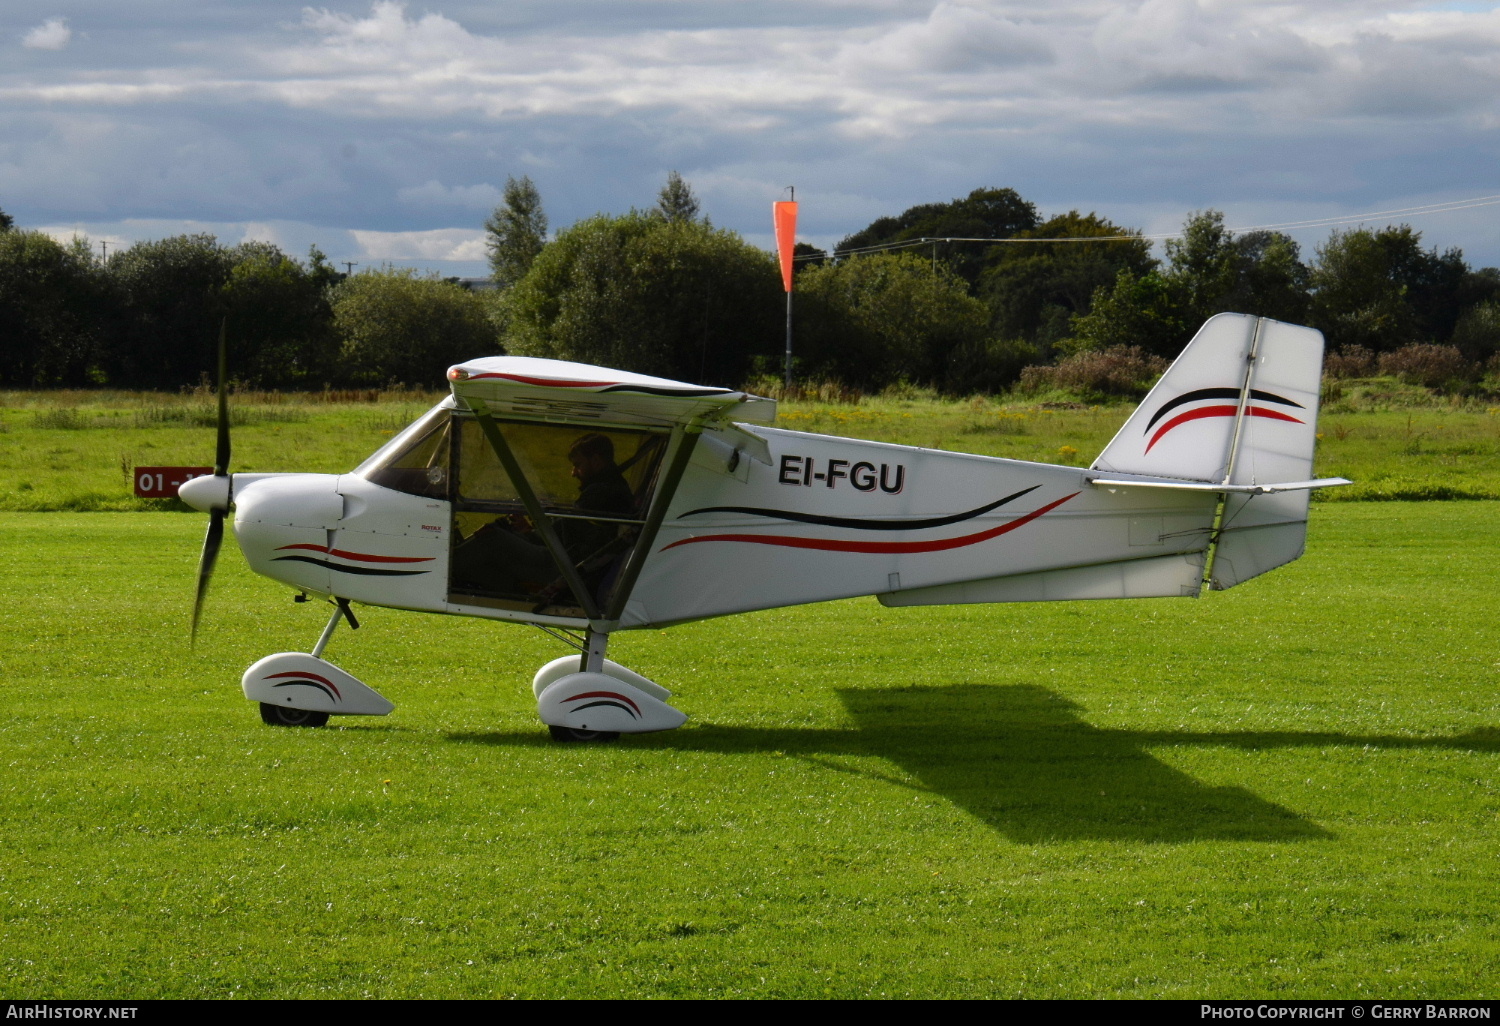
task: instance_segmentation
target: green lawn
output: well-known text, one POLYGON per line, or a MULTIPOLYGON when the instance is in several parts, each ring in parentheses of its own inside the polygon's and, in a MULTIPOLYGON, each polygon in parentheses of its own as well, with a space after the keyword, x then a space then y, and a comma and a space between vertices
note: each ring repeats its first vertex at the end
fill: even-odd
POLYGON ((341 631, 326 654, 397 702, 393 716, 304 731, 264 727, 237 687, 242 669, 269 651, 310 648, 324 618, 225 550, 195 656, 185 640, 201 516, 0 513, 8 574, 0 579, 0 978, 3 997, 752 996, 1492 997, 1500 973, 1500 712, 1493 503, 1333 503, 1316 506, 1307 557, 1275 573, 1205 599, 886 610, 870 599, 833 603, 619 636, 610 654, 673 688, 691 720, 683 730, 597 746, 552 744, 535 718, 529 675, 561 648, 529 629, 361 607, 362 631, 341 631))

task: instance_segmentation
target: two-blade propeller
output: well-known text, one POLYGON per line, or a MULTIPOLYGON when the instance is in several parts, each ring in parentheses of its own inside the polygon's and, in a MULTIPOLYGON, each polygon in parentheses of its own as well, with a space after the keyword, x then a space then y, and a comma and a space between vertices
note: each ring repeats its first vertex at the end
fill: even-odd
POLYGON ((222 543, 225 521, 230 503, 232 482, 228 469, 231 456, 230 427, 227 400, 227 350, 224 324, 221 323, 218 351, 217 393, 218 399, 217 422, 217 439, 214 470, 217 498, 209 508, 210 519, 200 559, 192 621, 192 639, 194 644, 206 593, 222 543))

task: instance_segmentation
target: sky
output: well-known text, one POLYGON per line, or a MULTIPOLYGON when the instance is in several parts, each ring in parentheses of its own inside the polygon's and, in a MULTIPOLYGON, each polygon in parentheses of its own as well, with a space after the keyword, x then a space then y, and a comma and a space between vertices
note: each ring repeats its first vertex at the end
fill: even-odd
MULTIPOLYGON (((952 200, 980 187, 1012 187, 1047 216, 1077 208, 1153 235, 1174 232, 1194 210, 1221 209, 1232 228, 1346 217, 1446 203, 1463 209, 1366 218, 1364 224, 1411 223, 1430 247, 1460 247, 1474 267, 1500 264, 1500 2, 1161 0, 448 0, 305 5, 274 0, 0 0, 0 207, 22 226, 120 247, 139 240, 206 230, 227 244, 266 239, 301 257, 315 244, 337 263, 414 266, 454 275, 487 274, 482 227, 509 175, 534 180, 554 231, 595 213, 650 206, 670 170, 684 175, 713 222, 771 249, 770 203, 795 186, 801 239, 822 247, 914 204, 952 200)), ((1309 258, 1329 227, 1291 229, 1309 258)))

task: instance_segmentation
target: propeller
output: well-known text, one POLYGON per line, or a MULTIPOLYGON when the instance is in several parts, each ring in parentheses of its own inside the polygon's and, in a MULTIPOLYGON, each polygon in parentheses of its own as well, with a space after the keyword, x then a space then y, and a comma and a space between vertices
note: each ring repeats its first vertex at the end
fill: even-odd
POLYGON ((208 508, 210 518, 198 569, 196 593, 192 619, 192 644, 196 645, 196 635, 207 590, 222 543, 225 519, 227 515, 231 497, 231 478, 228 471, 231 454, 230 429, 226 387, 227 381, 227 349, 225 324, 221 321, 218 350, 217 394, 218 398, 216 452, 213 479, 213 500, 208 508))

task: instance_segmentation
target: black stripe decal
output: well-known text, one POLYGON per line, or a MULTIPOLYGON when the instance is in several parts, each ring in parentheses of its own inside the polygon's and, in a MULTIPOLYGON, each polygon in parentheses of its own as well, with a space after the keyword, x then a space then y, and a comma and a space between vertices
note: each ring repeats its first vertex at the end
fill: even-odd
POLYGON ((606 700, 601 700, 576 707, 567 711, 574 713, 590 708, 601 706, 606 706, 618 708, 630 714, 632 718, 639 719, 638 715, 624 705, 618 702, 606 700))
POLYGON ((273 561, 298 561, 313 564, 331 570, 351 574, 369 576, 410 576, 428 573, 428 570, 414 571, 386 569, 382 568, 345 566, 324 560, 306 556, 285 556, 278 557, 273 561))
POLYGON ((630 392, 671 397, 702 397, 731 394, 732 390, 721 388, 695 389, 669 389, 649 386, 622 384, 618 384, 599 389, 599 393, 612 392, 630 392))
POLYGON ((878 521, 854 518, 831 517, 793 511, 762 508, 726 506, 701 508, 683 513, 677 519, 703 513, 723 512, 762 516, 818 525, 859 530, 892 531, 918 530, 945 526, 975 518, 1036 490, 1041 485, 1034 485, 988 504, 969 511, 942 517, 910 520, 878 521))
MULTIPOLYGON (((1183 394, 1166 403, 1150 418, 1143 433, 1148 433, 1158 420, 1176 407, 1195 401, 1210 399, 1239 399, 1240 389, 1220 387, 1194 390, 1183 394)), ((1276 403, 1303 409, 1301 404, 1277 395, 1253 388, 1250 394, 1251 399, 1276 403)))
POLYGON ((329 700, 338 701, 327 687, 319 683, 309 680, 299 679, 275 684, 273 687, 277 688, 298 685, 308 686, 313 687, 321 691, 331 699, 329 700))

